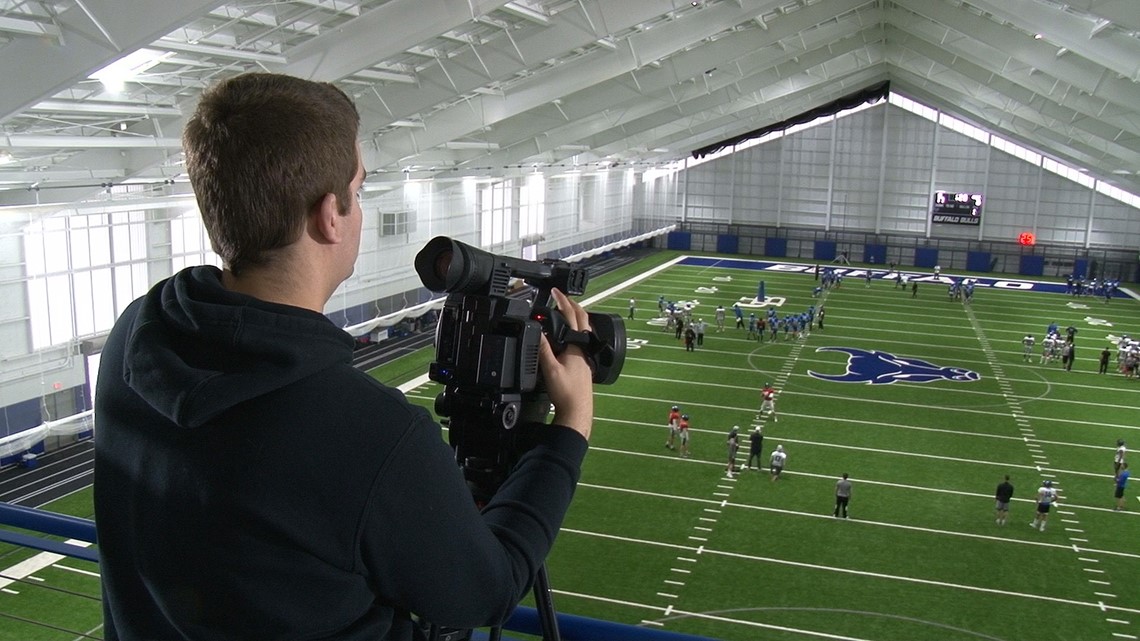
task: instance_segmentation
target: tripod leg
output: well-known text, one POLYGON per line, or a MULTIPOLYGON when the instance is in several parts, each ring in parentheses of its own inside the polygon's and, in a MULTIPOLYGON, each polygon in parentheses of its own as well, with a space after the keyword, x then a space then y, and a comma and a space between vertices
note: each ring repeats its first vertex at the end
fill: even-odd
POLYGON ((543 632, 543 641, 561 641, 546 566, 544 562, 539 568, 533 590, 536 606, 543 632))

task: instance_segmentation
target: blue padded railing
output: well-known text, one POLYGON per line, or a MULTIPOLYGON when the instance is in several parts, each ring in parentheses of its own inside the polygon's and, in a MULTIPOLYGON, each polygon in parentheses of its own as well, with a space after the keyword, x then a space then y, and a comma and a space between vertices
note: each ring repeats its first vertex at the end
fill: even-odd
MULTIPOLYGON (((562 639, 566 641, 606 641, 616 639, 623 641, 716 641, 710 638, 652 629, 559 613, 557 617, 558 628, 562 639)), ((10 526, 43 534, 54 535, 91 543, 97 543, 94 521, 0 502, 0 525, 10 526)), ((95 562, 99 561, 98 550, 29 534, 0 529, 0 541, 95 562)), ((534 608, 519 606, 504 626, 505 630, 526 634, 541 635, 542 629, 539 614, 534 608)))
MULTIPOLYGON (((97 542, 94 521, 6 503, 0 503, 0 524, 50 535, 60 536, 91 543, 97 542)), ((28 534, 6 530, 0 530, 0 541, 35 549, 78 558, 98 563, 99 559, 97 550, 28 534)))

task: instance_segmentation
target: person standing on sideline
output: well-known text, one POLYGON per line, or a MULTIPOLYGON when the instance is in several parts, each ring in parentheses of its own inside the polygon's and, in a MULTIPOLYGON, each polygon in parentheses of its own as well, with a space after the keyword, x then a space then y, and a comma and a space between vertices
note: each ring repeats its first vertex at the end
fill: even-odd
POLYGON ((848 473, 845 472, 840 479, 836 482, 835 491, 836 501, 833 516, 837 518, 848 518, 848 514, 847 510, 852 490, 852 485, 848 477, 848 473))
POLYGON ((1115 480, 1115 496, 1117 504, 1113 511, 1120 511, 1124 509, 1125 503, 1124 495, 1127 483, 1130 477, 1127 463, 1122 463, 1115 480))
POLYGON ((1106 374, 1111 354, 1110 348, 1106 346, 1100 355, 1099 364, 1099 374, 1106 374))
POLYGON ((913 298, 917 296, 918 286, 918 282, 916 278, 911 284, 912 295, 912 299, 913 298))
POLYGON ((1014 493, 1014 488, 1010 481, 1009 475, 1006 475, 1003 482, 999 483, 996 489, 995 496, 996 524, 1005 526, 1008 515, 1009 504, 1014 493))
POLYGON ((1032 527, 1044 532, 1050 510, 1057 498, 1057 492, 1052 486, 1052 480, 1045 480, 1037 493, 1037 507, 1034 519, 1030 524, 1032 527))
POLYGON ((772 454, 770 458, 769 464, 771 476, 771 480, 774 482, 779 479, 786 463, 787 456, 782 445, 777 445, 776 449, 772 454))
POLYGON ((871 286, 872 276, 872 270, 868 268, 865 273, 865 287, 869 288, 871 286))
POLYGON ((635 298, 629 298, 629 305, 628 320, 634 320, 636 307, 636 302, 635 298))
POLYGON ((1066 371, 1071 371, 1073 362, 1075 358, 1075 346, 1072 340, 1067 340, 1063 345, 1061 350, 1062 364, 1066 371))
POLYGON ((686 351, 695 351, 695 343, 697 334, 691 323, 684 331, 684 343, 686 351))
POLYGON ((736 459, 739 448, 739 426, 734 425, 730 431, 726 442, 727 446, 727 463, 726 474, 728 478, 732 478, 736 467, 736 459))
POLYGON ((733 303, 733 310, 735 318, 735 325, 736 329, 743 329, 745 325, 742 308, 740 307, 739 303, 733 303))
MULTIPOLYGON (((365 216, 360 199, 366 175, 359 146, 359 114, 350 97, 332 84, 267 72, 229 76, 205 89, 182 131, 185 166, 205 229, 222 266, 188 266, 156 284, 122 311, 103 347, 95 406, 94 511, 99 544, 104 638, 108 641, 147 639, 363 639, 404 641, 425 636, 415 614, 441 626, 463 628, 500 625, 530 590, 562 524, 578 481, 593 422, 592 374, 582 350, 574 344, 557 356, 543 335, 536 355, 550 402, 523 403, 524 420, 514 427, 519 457, 482 510, 431 413, 352 365, 353 338, 323 312, 357 265, 365 216), (552 403, 556 408, 552 424, 542 423, 552 403)), ((590 329, 587 312, 555 288, 551 293, 572 334, 583 340, 590 329)))
POLYGON ((1118 476, 1122 466, 1125 462, 1127 451, 1124 439, 1118 439, 1117 443, 1117 447, 1114 453, 1114 477, 1118 476))
POLYGON ((694 326, 696 333, 696 342, 697 346, 703 346, 703 341, 707 327, 707 323, 703 321, 703 319, 698 318, 694 326))
POLYGON ((746 469, 751 468, 753 460, 755 460, 757 470, 762 469, 762 447, 763 441, 762 424, 757 424, 754 430, 750 435, 750 452, 747 462, 746 469))

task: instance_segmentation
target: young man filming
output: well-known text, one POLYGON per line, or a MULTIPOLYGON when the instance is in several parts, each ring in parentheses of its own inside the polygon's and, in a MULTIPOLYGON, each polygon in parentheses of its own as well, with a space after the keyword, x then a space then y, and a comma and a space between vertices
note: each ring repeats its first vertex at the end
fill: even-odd
MULTIPOLYGON (((538 355, 557 425, 523 424, 519 436, 531 446, 489 503, 480 512, 439 427, 426 411, 352 366, 353 339, 322 314, 335 289, 354 272, 363 223, 359 194, 365 175, 357 142, 359 117, 351 100, 333 85, 273 74, 247 74, 225 80, 205 91, 183 134, 186 166, 212 246, 226 266, 188 268, 161 282, 126 309, 110 334, 102 356, 96 407, 95 508, 101 559, 106 639, 302 639, 373 640, 418 638, 414 614, 439 625, 467 628, 501 623, 528 590, 553 543, 576 485, 593 419, 591 370, 578 347, 570 346, 556 358, 544 337, 538 355)), ((571 330, 588 330, 586 311, 556 290, 553 295, 571 330)))

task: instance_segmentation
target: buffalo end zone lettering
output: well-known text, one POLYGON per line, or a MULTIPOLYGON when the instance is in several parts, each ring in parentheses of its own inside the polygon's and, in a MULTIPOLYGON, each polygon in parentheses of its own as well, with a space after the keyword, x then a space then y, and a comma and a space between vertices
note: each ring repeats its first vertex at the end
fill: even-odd
MULTIPOLYGON (((964 282, 968 280, 978 288, 992 288, 1064 294, 1066 285, 1062 283, 969 276, 954 276, 944 273, 936 277, 931 272, 923 272, 900 270, 902 275, 906 277, 908 283, 928 283, 949 285, 953 281, 964 282)), ((677 264, 688 266, 715 267, 730 269, 742 269, 790 273, 814 274, 815 264, 781 263, 756 260, 687 256, 677 264)), ((869 270, 873 280, 893 280, 899 272, 884 269, 846 268, 827 265, 833 272, 847 278, 863 278, 869 270)), ((1119 290, 1112 295, 1119 298, 1125 298, 1129 295, 1119 290)))

